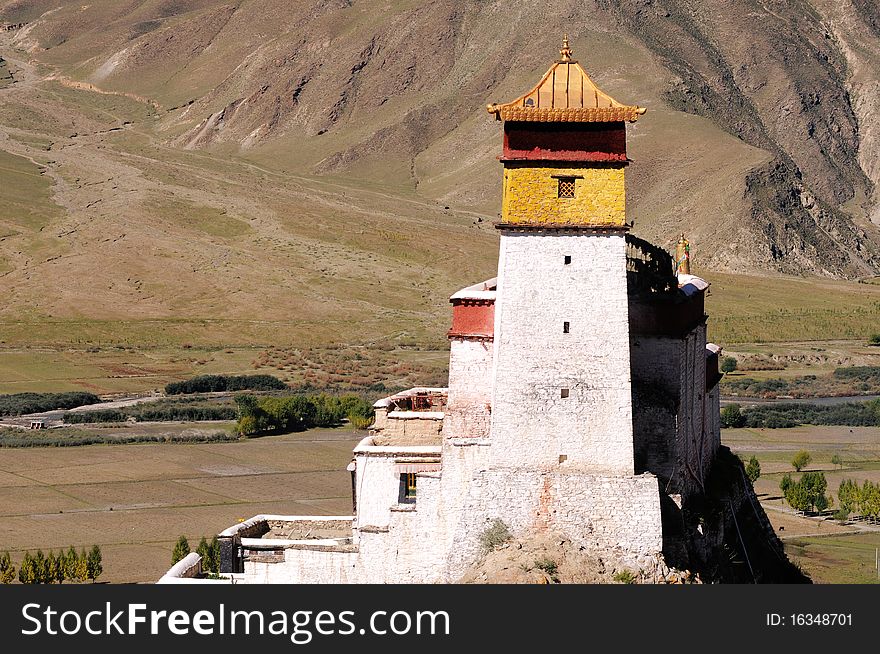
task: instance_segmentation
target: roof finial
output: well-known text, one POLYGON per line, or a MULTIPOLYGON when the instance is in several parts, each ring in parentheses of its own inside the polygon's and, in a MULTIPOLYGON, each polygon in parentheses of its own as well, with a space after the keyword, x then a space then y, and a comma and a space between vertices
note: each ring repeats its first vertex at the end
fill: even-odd
POLYGON ((560 51, 561 61, 566 62, 571 61, 572 50, 569 46, 569 40, 567 34, 564 34, 562 48, 560 51))

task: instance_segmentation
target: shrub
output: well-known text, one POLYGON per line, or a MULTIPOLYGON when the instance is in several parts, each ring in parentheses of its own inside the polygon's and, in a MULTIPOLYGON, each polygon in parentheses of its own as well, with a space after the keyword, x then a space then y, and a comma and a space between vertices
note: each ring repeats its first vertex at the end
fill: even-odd
POLYGON ((720 370, 725 373, 731 373, 737 369, 737 359, 730 356, 728 356, 723 358, 720 364, 720 370))
POLYGON ((506 524, 499 519, 495 519, 490 525, 480 536, 480 542, 484 550, 488 552, 496 550, 502 545, 510 540, 512 537, 506 524))
POLYGON ((541 570, 547 574, 553 582, 558 583, 559 580, 557 574, 558 570, 558 566, 556 562, 545 555, 540 558, 535 560, 534 567, 541 570))
POLYGON ((373 418, 371 417, 350 416, 349 421, 352 427, 357 430, 363 430, 368 429, 373 422, 373 418))
POLYGON ((812 458, 808 451, 801 450, 796 453, 791 462, 791 465, 799 472, 811 462, 812 458))
POLYGON ((613 580, 619 583, 626 584, 634 584, 636 580, 636 575, 632 572, 628 570, 621 570, 613 575, 613 580))
POLYGON ((745 418, 742 414, 740 406, 737 404, 732 404, 722 408, 720 414, 721 427, 730 428, 742 427, 745 423, 745 418))
POLYGON ((880 333, 875 333, 871 335, 869 339, 868 344, 872 346, 880 346, 880 333))

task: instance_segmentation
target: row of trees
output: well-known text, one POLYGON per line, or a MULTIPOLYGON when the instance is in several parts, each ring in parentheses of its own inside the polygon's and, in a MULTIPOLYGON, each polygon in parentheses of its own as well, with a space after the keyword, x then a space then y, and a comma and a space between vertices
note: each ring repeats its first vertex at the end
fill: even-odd
MULTIPOLYGON (((218 538, 215 535, 209 543, 204 536, 202 537, 197 547, 196 552, 201 558, 203 572, 211 574, 219 574, 220 570, 220 547, 218 538)), ((172 551, 172 566, 190 554, 191 550, 187 538, 181 534, 172 551)))
POLYGON ((721 409, 721 426, 729 428, 741 427, 762 428, 786 428, 804 424, 819 425, 854 426, 880 426, 880 399, 867 402, 858 402, 830 405, 823 405, 796 403, 751 406, 744 409, 734 403, 721 409))
MULTIPOLYGON (((35 584, 62 583, 66 581, 75 581, 84 582, 88 580, 94 581, 103 573, 101 549, 97 544, 87 553, 83 548, 79 553, 71 546, 67 552, 60 551, 56 554, 53 550, 47 556, 39 549, 34 556, 26 551, 18 570, 18 580, 24 584, 35 584)), ((12 563, 9 553, 5 552, 0 558, 0 583, 9 584, 15 579, 16 568, 12 563)))
POLYGON ((0 395, 0 416, 15 416, 24 414, 35 413, 59 409, 68 409, 88 404, 99 403, 100 399, 94 394, 85 392, 66 392, 62 393, 23 393, 0 395))
POLYGON ((194 421, 219 420, 233 420, 237 418, 238 414, 236 407, 231 405, 205 404, 203 405, 172 405, 153 407, 138 407, 134 410, 126 409, 110 409, 69 413, 64 416, 64 422, 68 424, 99 423, 109 423, 124 422, 130 419, 141 422, 194 421))
POLYGON ((297 395, 285 397, 258 397, 251 395, 240 395, 235 398, 239 413, 237 428, 241 436, 272 431, 300 431, 315 427, 331 427, 339 424, 347 417, 356 428, 364 428, 370 424, 373 414, 372 403, 356 395, 335 396, 327 394, 315 395, 297 395))
POLYGON ((230 392, 246 390, 258 390, 262 391, 277 390, 284 390, 288 388, 284 382, 276 377, 262 374, 264 375, 242 375, 238 376, 222 375, 204 375, 180 382, 173 382, 166 385, 165 394, 170 395, 215 392, 230 392))
POLYGON ((827 488, 827 482, 822 472, 804 472, 798 481, 794 481, 789 473, 784 475, 780 483, 780 488, 787 503, 797 511, 823 511, 831 505, 831 497, 824 494, 827 488))
POLYGON ((843 479, 840 484, 838 492, 839 511, 834 516, 840 519, 845 519, 852 513, 857 513, 867 518, 876 519, 880 514, 880 484, 876 484, 866 479, 862 486, 850 479, 843 479))

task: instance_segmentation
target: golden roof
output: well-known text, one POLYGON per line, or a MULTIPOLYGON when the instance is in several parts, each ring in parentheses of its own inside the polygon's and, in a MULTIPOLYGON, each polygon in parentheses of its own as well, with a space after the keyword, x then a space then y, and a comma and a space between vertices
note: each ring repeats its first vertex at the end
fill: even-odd
POLYGON ((495 115, 496 120, 544 122, 609 122, 634 121, 647 110, 637 106, 623 105, 599 89, 578 62, 570 57, 572 52, 566 35, 559 58, 542 78, 535 87, 522 96, 508 103, 487 105, 488 112, 495 115))

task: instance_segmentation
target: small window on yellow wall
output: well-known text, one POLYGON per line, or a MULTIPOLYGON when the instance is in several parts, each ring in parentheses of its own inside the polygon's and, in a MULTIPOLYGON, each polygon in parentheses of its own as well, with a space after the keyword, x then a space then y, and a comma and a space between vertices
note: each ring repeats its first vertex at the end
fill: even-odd
POLYGON ((558 198, 575 198, 575 178, 571 177, 560 177, 558 180, 558 198))

